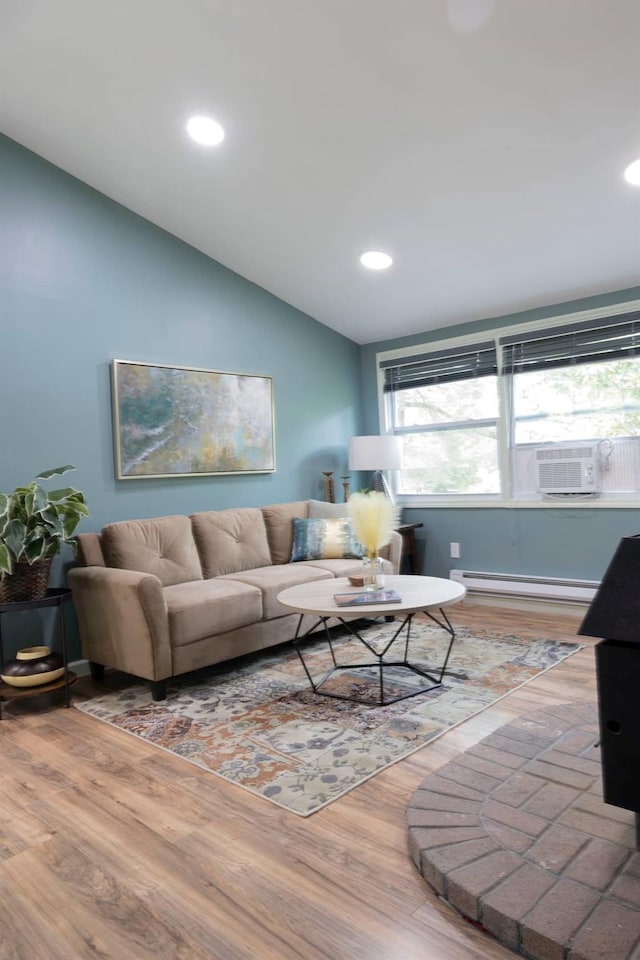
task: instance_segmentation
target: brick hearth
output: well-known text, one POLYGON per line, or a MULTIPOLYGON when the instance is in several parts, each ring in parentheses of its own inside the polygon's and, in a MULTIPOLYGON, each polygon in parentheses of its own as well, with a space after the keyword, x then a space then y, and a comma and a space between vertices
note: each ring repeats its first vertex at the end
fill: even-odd
POLYGON ((640 960, 640 855, 635 847, 634 814, 602 802, 596 707, 572 704, 551 707, 509 723, 425 779, 408 804, 409 850, 423 877, 445 901, 515 951, 534 960, 640 960))

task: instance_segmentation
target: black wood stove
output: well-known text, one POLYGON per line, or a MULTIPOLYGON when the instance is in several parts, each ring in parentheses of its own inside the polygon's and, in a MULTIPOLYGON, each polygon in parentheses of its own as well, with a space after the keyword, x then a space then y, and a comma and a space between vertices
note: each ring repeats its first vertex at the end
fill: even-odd
POLYGON ((621 540, 578 631, 580 635, 602 638, 596 647, 596 662, 603 789, 604 802, 635 812, 636 846, 640 848, 640 535, 632 535, 621 540))

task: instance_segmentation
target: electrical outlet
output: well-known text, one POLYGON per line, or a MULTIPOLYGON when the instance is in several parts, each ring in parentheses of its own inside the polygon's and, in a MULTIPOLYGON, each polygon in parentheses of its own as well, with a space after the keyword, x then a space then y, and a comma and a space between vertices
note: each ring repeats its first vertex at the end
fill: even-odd
POLYGON ((460 559, 460 544, 456 542, 450 542, 450 557, 453 559, 460 559))

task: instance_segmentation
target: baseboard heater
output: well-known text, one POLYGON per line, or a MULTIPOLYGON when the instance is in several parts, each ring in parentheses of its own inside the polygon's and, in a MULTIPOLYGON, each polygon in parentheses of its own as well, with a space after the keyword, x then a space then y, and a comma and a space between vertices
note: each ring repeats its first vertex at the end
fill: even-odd
POLYGON ((533 576, 461 570, 450 570, 450 578, 464 585, 470 593, 525 599, 536 599, 559 602, 590 603, 599 585, 599 581, 576 579, 533 576))

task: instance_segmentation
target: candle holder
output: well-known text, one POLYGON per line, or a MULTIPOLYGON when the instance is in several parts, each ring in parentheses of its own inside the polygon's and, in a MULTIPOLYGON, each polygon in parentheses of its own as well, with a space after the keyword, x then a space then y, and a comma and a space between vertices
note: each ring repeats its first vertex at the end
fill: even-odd
POLYGON ((333 471, 323 471, 324 481, 324 494, 326 502, 335 503, 335 487, 333 477, 333 471))

